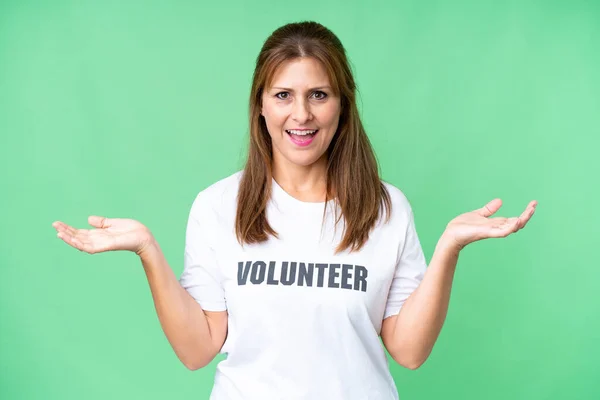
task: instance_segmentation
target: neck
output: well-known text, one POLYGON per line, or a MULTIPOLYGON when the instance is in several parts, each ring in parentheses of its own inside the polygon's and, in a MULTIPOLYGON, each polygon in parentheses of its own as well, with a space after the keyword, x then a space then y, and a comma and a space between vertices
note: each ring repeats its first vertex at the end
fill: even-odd
POLYGON ((293 196, 303 201, 314 202, 320 202, 325 201, 326 186, 327 182, 326 169, 326 159, 322 159, 308 166, 303 166, 292 164, 288 162, 284 163, 273 161, 273 177, 278 184, 287 192, 293 196))

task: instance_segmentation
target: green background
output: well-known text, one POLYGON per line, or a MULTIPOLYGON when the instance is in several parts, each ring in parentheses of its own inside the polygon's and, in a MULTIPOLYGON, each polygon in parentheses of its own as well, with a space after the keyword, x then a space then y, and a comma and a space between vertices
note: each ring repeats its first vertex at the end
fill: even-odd
POLYGON ((133 253, 115 252, 90 255, 71 248, 57 238, 51 223, 57 219, 84 229, 89 214, 138 219, 152 229, 176 275, 182 272, 185 225, 194 196, 208 185, 242 168, 247 140, 247 102, 254 62, 265 38, 281 24, 308 19, 320 21, 338 35, 347 49, 360 90, 360 112, 381 164, 382 178, 402 189, 413 205, 418 232, 428 261, 447 222, 500 196, 504 202, 498 216, 516 216, 533 198, 540 203, 527 228, 508 238, 486 240, 469 245, 460 256, 447 320, 429 360, 416 372, 390 365, 402 399, 600 399, 600 335, 598 178, 600 139, 600 5, 599 1, 477 2, 406 1, 398 2, 334 1, 176 2, 122 1, 0 1, 0 136, 1 206, 0 267, 0 399, 208 399, 217 361, 192 373, 179 362, 161 330, 141 263, 133 253))

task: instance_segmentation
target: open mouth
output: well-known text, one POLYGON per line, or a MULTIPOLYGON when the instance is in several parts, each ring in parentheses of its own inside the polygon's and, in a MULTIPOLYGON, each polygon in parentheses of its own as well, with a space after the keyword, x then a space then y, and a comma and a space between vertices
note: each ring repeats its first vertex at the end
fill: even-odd
POLYGON ((292 142, 300 146, 306 146, 311 143, 316 135, 318 134, 319 130, 317 129, 315 130, 285 130, 292 142))

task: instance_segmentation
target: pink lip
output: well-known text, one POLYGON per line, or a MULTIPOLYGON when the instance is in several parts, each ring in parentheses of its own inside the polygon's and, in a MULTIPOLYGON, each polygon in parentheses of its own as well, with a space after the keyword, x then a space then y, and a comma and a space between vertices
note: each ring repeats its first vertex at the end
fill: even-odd
MULTIPOLYGON (((317 130, 317 131, 311 139, 304 141, 298 141, 294 139, 292 135, 291 135, 286 132, 286 134, 290 139, 292 142, 298 146, 304 147, 310 145, 319 132, 319 130, 317 130)), ((292 129, 295 130, 303 130, 301 131, 308 130, 313 130, 311 129, 292 129)))

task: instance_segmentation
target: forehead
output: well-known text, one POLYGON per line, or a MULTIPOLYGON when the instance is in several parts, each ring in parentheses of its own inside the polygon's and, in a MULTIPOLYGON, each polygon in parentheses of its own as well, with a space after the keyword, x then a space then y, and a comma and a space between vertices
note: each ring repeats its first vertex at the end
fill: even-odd
POLYGON ((305 57, 286 61, 276 68, 268 84, 269 87, 285 87, 289 88, 294 87, 300 88, 305 87, 330 86, 330 81, 325 68, 321 62, 313 58, 305 57))

